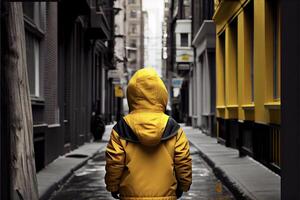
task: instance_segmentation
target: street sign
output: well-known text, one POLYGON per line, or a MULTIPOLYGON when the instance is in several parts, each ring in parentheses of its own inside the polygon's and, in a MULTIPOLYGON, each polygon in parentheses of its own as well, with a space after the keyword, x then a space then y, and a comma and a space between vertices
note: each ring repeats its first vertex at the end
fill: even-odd
POLYGON ((189 61, 191 56, 187 54, 183 54, 182 56, 181 54, 181 61, 186 62, 188 62, 189 61))
POLYGON ((108 79, 111 78, 120 78, 120 71, 118 70, 109 70, 108 73, 107 77, 108 75, 108 79))
POLYGON ((181 88, 183 82, 183 78, 172 78, 172 87, 175 88, 181 88))
POLYGON ((112 84, 115 85, 121 84, 121 79, 119 78, 113 78, 112 80, 112 84))
POLYGON ((177 49, 176 52, 176 62, 179 63, 193 63, 194 61, 193 50, 191 49, 184 50, 180 49, 177 49))
POLYGON ((177 68, 179 70, 189 70, 190 68, 190 64, 186 63, 178 63, 177 68))
POLYGON ((120 97, 120 98, 124 97, 124 95, 122 87, 119 85, 115 85, 114 90, 115 88, 115 97, 120 97))

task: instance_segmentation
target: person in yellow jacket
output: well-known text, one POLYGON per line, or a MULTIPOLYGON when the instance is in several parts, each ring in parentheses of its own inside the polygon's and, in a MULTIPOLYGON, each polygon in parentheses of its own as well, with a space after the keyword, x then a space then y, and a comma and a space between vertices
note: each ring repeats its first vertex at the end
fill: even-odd
POLYGON ((182 129, 176 121, 164 113, 168 100, 168 93, 164 84, 153 68, 144 68, 136 72, 129 82, 127 89, 127 97, 130 113, 121 119, 113 128, 106 150, 106 173, 105 177, 106 189, 111 192, 114 198, 124 200, 175 200, 181 197, 182 193, 188 191, 192 182, 192 161, 190 156, 188 139, 182 129))

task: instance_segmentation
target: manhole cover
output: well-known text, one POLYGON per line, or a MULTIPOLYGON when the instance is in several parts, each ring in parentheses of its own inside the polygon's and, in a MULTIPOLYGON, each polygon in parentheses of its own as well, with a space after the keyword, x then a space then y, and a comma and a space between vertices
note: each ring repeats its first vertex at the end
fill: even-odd
POLYGON ((88 155, 80 154, 70 154, 65 157, 76 158, 84 158, 88 157, 88 155))

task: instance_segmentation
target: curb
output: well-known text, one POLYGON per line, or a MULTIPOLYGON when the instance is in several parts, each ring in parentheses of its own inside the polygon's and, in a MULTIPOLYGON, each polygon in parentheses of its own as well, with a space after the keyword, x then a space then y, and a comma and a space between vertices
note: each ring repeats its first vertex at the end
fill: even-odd
POLYGON ((52 185, 42 194, 40 194, 39 199, 40 200, 48 200, 54 192, 60 189, 66 182, 74 173, 77 170, 85 165, 88 161, 89 160, 95 157, 97 154, 102 152, 105 151, 105 146, 103 149, 103 147, 99 149, 90 156, 86 157, 86 159, 85 159, 81 162, 69 170, 69 172, 63 176, 60 180, 52 185))
POLYGON ((198 151, 200 155, 203 159, 212 169, 217 178, 220 179, 223 184, 230 190, 236 199, 243 200, 255 200, 255 199, 246 194, 244 191, 235 181, 231 180, 229 176, 209 158, 200 148, 191 141, 190 142, 198 151))

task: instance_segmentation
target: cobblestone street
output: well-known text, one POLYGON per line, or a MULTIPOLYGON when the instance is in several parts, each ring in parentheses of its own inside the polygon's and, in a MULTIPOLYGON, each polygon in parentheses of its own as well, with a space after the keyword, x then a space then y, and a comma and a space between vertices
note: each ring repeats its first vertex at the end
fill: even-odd
MULTIPOLYGON (((78 170, 74 172, 74 174, 62 188, 51 196, 50 200, 109 200, 113 199, 110 195, 105 189, 104 179, 105 171, 105 167, 104 152, 103 152, 96 155, 93 159, 89 160, 87 164, 78 170)), ((181 199, 186 200, 192 199, 195 200, 221 200, 234 199, 233 195, 229 192, 227 188, 220 183, 206 163, 200 157, 196 150, 192 145, 191 150, 193 162, 193 183, 189 192, 184 194, 181 199)))

